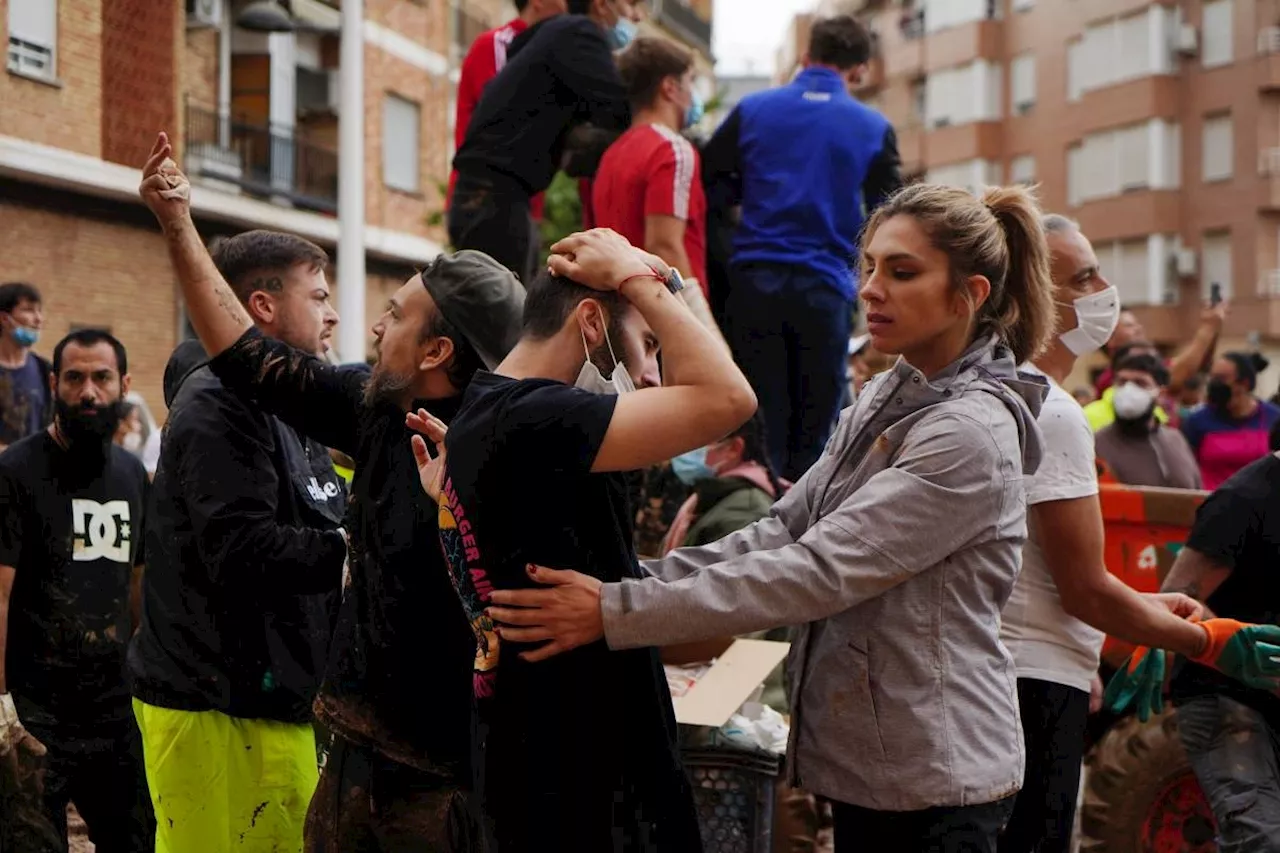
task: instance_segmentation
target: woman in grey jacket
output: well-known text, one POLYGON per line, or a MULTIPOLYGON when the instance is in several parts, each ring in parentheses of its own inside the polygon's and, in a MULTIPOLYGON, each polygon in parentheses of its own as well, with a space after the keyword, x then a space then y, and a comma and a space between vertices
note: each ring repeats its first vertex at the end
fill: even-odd
POLYGON ((537 661, 604 636, 613 649, 681 643, 786 625, 801 625, 789 658, 792 717, 789 782, 835 802, 837 852, 892 845, 900 851, 992 851, 1021 783, 1024 758, 1013 662, 999 639, 1000 614, 1019 570, 1027 529, 1023 476, 1034 472, 1041 454, 1035 421, 1044 385, 1017 377, 1015 366, 1039 352, 1052 333, 1053 313, 1047 250, 1033 196, 1021 188, 991 188, 980 198, 958 189, 917 184, 901 191, 872 216, 863 239, 862 296, 875 349, 902 356, 892 369, 875 378, 843 416, 822 457, 763 520, 708 546, 682 549, 644 565, 652 578, 607 585, 573 573, 531 567, 530 575, 551 589, 494 592, 492 614, 505 641, 545 644, 524 655, 537 661))

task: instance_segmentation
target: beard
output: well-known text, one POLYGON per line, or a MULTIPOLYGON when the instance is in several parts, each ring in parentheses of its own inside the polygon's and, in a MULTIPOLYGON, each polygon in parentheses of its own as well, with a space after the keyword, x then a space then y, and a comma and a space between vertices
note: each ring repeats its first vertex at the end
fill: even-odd
POLYGON ((364 390, 364 404, 370 407, 389 402, 397 402, 401 396, 409 389, 413 381, 413 374, 398 374, 386 368, 380 364, 376 364, 364 390))
POLYGON ((82 404, 71 404, 59 398, 55 402, 55 412, 59 429, 74 451, 95 455, 104 455, 116 432, 122 416, 122 406, 119 400, 97 406, 86 406, 82 404))

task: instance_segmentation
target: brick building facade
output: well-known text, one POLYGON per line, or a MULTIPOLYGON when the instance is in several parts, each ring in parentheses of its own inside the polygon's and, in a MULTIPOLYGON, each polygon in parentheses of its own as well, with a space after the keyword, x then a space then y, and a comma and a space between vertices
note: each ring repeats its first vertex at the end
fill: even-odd
MULTIPOLYGON (((129 348, 135 385, 158 415, 164 411, 160 382, 166 358, 186 330, 182 307, 157 229, 135 194, 141 167, 157 130, 167 129, 193 182, 193 212, 205 238, 261 227, 293 231, 334 252, 336 241, 337 68, 341 35, 339 10, 321 0, 296 0, 290 5, 299 29, 293 33, 254 33, 232 25, 231 0, 0 0, 0 21, 9 42, 7 70, 0 74, 0 254, 0 281, 26 280, 41 288, 47 304, 42 353, 73 326, 108 326, 129 348)), ((453 45, 457 10, 449 0, 365 0, 364 26, 366 318, 371 323, 394 288, 440 250, 445 235, 433 216, 444 207, 437 188, 447 179, 457 50, 453 45)), ((514 13, 509 4, 487 0, 493 21, 514 13)))
MULTIPOLYGON (((1280 107, 1280 1, 1267 0, 819 0, 813 13, 853 12, 876 34, 878 50, 861 95, 893 120, 907 172, 931 181, 971 186, 987 183, 1038 183, 1044 207, 1076 218, 1095 244, 1104 270, 1157 343, 1172 348, 1191 334, 1212 282, 1217 281, 1234 304, 1221 347, 1263 349, 1275 364, 1259 386, 1269 396, 1280 375, 1280 303, 1280 107)), ((802 52, 807 19, 798 21, 778 58, 783 77, 802 52)))

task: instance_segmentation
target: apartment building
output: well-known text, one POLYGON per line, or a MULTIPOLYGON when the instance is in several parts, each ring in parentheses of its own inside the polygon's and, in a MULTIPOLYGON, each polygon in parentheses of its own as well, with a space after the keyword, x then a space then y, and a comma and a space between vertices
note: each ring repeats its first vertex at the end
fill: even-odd
MULTIPOLYGON (((907 173, 933 181, 969 186, 1005 182, 1039 183, 1044 206, 1077 219, 1094 242, 1106 273, 1158 343, 1173 347, 1191 333, 1212 282, 1220 282, 1233 307, 1223 345, 1280 353, 1280 0, 820 0, 813 14, 854 13, 866 22, 876 36, 877 54, 861 94, 894 121, 907 173)), ((1261 387, 1269 395, 1280 372, 1274 368, 1261 387)))

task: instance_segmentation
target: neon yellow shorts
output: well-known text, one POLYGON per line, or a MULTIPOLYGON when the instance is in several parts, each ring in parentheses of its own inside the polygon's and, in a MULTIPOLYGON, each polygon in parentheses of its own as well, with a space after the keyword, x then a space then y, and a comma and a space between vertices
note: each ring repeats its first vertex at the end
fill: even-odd
POLYGON ((319 779, 314 731, 311 725, 234 718, 215 711, 189 712, 150 706, 135 699, 132 704, 142 737, 147 778, 157 820, 156 853, 259 853, 300 853, 303 847, 303 828, 309 803, 319 779))

